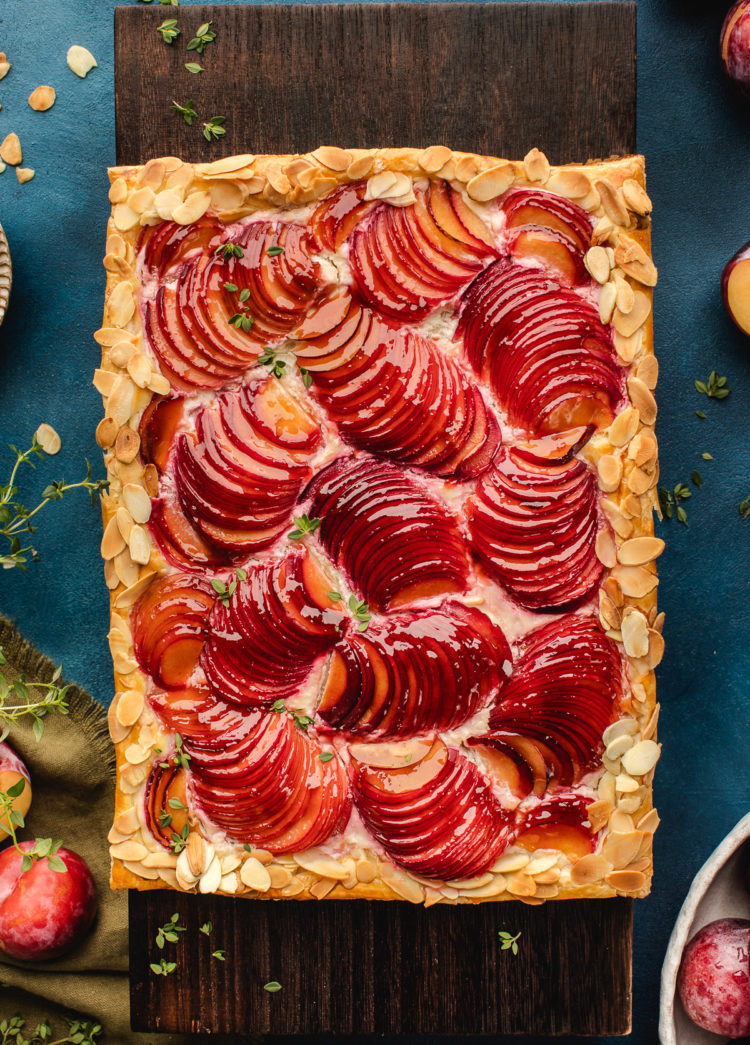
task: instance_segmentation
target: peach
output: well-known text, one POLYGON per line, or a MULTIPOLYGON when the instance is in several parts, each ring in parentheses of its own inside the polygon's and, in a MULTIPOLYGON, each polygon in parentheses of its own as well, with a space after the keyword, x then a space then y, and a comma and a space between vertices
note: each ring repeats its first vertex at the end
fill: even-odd
POLYGON ((750 0, 738 0, 726 15, 720 35, 720 54, 725 70, 731 79, 747 94, 750 89, 750 0))
MULTIPOLYGON (((32 794, 29 771, 21 759, 7 743, 0 742, 0 791, 6 793, 23 779, 26 783, 19 795, 13 799, 11 809, 25 818, 31 804, 32 794)), ((0 838, 9 833, 7 814, 0 819, 0 838)))
POLYGON ((54 854, 35 859, 30 869, 22 871, 23 854, 32 851, 39 843, 27 841, 5 849, 0 855, 0 950, 12 958, 31 961, 43 961, 57 958, 78 944, 87 933, 95 917, 97 904, 95 883, 86 862, 74 852, 60 847, 54 854), (50 864, 56 857, 64 866, 65 870, 56 870, 50 864))
POLYGON ((744 333, 750 335, 750 243, 748 243, 730 259, 723 271, 721 284, 722 294, 727 311, 734 322, 744 333))
POLYGON ((678 976, 678 991, 686 1013, 699 1026, 708 1031, 734 1039, 750 1034, 750 921, 743 919, 721 919, 704 926, 690 941, 685 950, 678 976))

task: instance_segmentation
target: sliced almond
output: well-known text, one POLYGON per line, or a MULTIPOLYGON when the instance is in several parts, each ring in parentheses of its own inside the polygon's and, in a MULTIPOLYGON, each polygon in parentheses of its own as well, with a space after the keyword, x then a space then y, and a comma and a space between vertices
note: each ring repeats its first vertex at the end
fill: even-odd
POLYGON ((151 375, 147 387, 157 395, 166 395, 170 392, 171 388, 170 384, 167 378, 154 370, 151 375))
POLYGON ((621 191, 613 186, 605 177, 594 182, 601 199, 601 203, 605 213, 616 226, 629 227, 630 220, 621 191))
POLYGON ((287 887, 292 880, 292 875, 288 869, 279 865, 270 865, 268 871, 271 882, 271 887, 275 889, 281 889, 287 887))
POLYGON ((635 467, 630 470, 627 475, 626 482, 628 487, 636 496, 640 496, 647 492, 655 483, 655 473, 653 469, 648 470, 635 467))
POLYGON ((377 874, 377 866, 373 860, 366 858, 362 858, 356 862, 356 874, 358 881, 367 884, 373 881, 377 874))
POLYGON ((11 68, 11 63, 6 60, 5 56, 0 62, 0 81, 7 75, 11 68))
POLYGON ((118 461, 127 464, 133 461, 138 454, 140 447, 140 436, 136 431, 128 426, 125 426, 117 432, 115 443, 115 456, 118 461))
POLYGON ((330 880, 321 880, 311 884, 309 891, 316 899, 321 900, 325 898, 337 885, 336 881, 330 880))
POLYGON ((288 178, 279 167, 271 165, 265 171, 265 175, 270 188, 279 195, 284 196, 291 191, 291 184, 288 178))
POLYGON ((188 225, 197 221, 205 214, 209 207, 211 202, 210 194, 208 192, 196 191, 187 196, 184 202, 177 206, 172 213, 172 220, 182 225, 188 225))
POLYGON ((649 670, 652 670, 660 664, 663 658, 665 647, 665 642, 661 632, 655 629, 649 629, 649 645, 648 654, 646 658, 649 670))
POLYGON ((133 806, 119 813, 115 818, 114 823, 115 828, 125 835, 130 835, 134 833, 138 830, 139 824, 137 813, 137 809, 133 806))
POLYGON ((410 876, 391 864, 386 863, 382 865, 381 872, 383 879, 396 894, 413 903, 421 903, 424 898, 424 888, 410 876))
POLYGON ((248 857, 241 866, 239 874, 241 882, 249 888, 259 892, 267 892, 271 887, 271 877, 266 867, 256 859, 252 857, 248 857))
POLYGON ((359 180, 368 177, 372 170, 374 162, 373 156, 365 154, 356 158, 352 161, 347 169, 346 173, 349 178, 353 180, 359 180))
POLYGON ((645 616, 638 610, 623 614, 621 626, 623 645, 627 654, 632 657, 644 657, 648 651, 648 626, 645 616))
POLYGON ((606 875, 605 880, 610 886, 619 892, 628 893, 636 893, 641 891, 646 885, 646 876, 641 872, 626 870, 615 870, 606 875))
MULTIPOLYGON (((596 224, 592 233, 592 242, 597 245, 615 239, 616 235, 614 223, 605 214, 596 224)), ((610 262, 614 262, 613 256, 610 262)))
POLYGON ((116 517, 112 516, 105 528, 100 547, 100 552, 103 559, 112 559, 126 546, 118 527, 116 517))
POLYGON ((35 170, 31 168, 16 167, 16 176, 19 183, 24 184, 33 179, 35 175, 35 170))
POLYGON ((136 690, 124 690, 117 699, 114 713, 118 723, 122 726, 130 728, 138 721, 145 705, 143 694, 136 690))
POLYGON ((123 369, 126 368, 129 361, 135 353, 135 346, 133 342, 128 340, 122 340, 115 345, 110 349, 109 356, 110 362, 114 365, 123 369))
POLYGON ((537 148, 532 148, 526 155, 523 161, 524 169, 527 179, 532 182, 537 182, 544 184, 549 179, 551 171, 550 165, 546 155, 537 148))
POLYGON ((603 589, 599 590, 599 608, 600 618, 605 628, 616 630, 620 627, 621 618, 619 611, 612 601, 603 589))
POLYGON ((350 163, 352 158, 350 153, 340 148, 333 146, 321 146, 310 154, 324 166, 330 169, 338 172, 346 170, 350 163))
POLYGON ((622 446, 629 442, 635 435, 637 431, 640 419, 640 415, 638 409, 634 407, 629 407, 619 413, 608 429, 607 434, 609 439, 613 446, 622 446))
POLYGON ((113 559, 116 574, 119 580, 126 588, 133 584, 138 580, 139 574, 139 566, 133 562, 127 547, 113 559))
POLYGON ((452 157, 452 153, 450 149, 444 146, 436 145, 427 148, 423 150, 419 157, 419 164, 426 173, 438 173, 452 157))
POLYGON ((115 205, 112 212, 112 215, 115 226, 119 231, 124 232, 128 231, 138 225, 139 221, 139 214, 130 207, 128 203, 123 202, 115 205))
POLYGON ((127 282, 121 282, 113 289, 107 300, 106 306, 110 322, 117 327, 124 327, 132 318, 135 311, 135 301, 132 286, 127 282))
POLYGON ((611 454, 604 454, 599 460, 597 464, 598 480, 600 488, 606 492, 613 492, 618 489, 622 479, 623 469, 622 463, 619 457, 611 454))
POLYGON ((658 584, 658 577, 652 572, 641 566, 627 566, 617 565, 611 573, 620 587, 624 595, 633 598, 642 598, 653 590, 658 584))
POLYGON ((52 426, 46 423, 42 423, 37 429, 35 433, 35 439, 45 454, 52 456, 57 454, 61 448, 61 440, 59 435, 52 426))
POLYGON ((17 133, 11 132, 5 138, 0 145, 0 158, 7 164, 15 166, 22 162, 22 151, 19 139, 17 133))
POLYGON ((124 486, 122 491, 123 501, 125 506, 136 523, 141 524, 146 523, 150 517, 151 513, 151 500, 145 489, 141 486, 137 484, 131 483, 124 486))
POLYGON ((104 561, 104 573, 106 586, 111 592, 119 586, 120 582, 119 578, 114 567, 114 559, 109 559, 104 561))
POLYGON ((150 497, 155 498, 159 495, 159 485, 158 472, 154 464, 150 463, 144 468, 143 477, 143 485, 150 497))
POLYGON ((164 220, 171 220, 173 214, 176 209, 183 204, 182 197, 177 189, 171 188, 157 193, 154 200, 154 207, 158 216, 164 220))
POLYGON ((632 363, 641 352, 643 345, 643 331, 639 330, 629 337, 625 337, 615 330, 613 332, 613 341, 618 355, 621 360, 626 363, 632 363))
POLYGON ((626 735, 631 736, 638 731, 638 724, 634 718, 624 718, 618 720, 607 727, 602 736, 604 744, 607 745, 619 736, 626 735))
POLYGON ((634 303, 634 292, 631 286, 617 269, 613 274, 613 278, 616 288, 616 307, 621 313, 626 314, 632 310, 634 303))
POLYGON ((619 238, 615 251, 615 261, 627 276, 646 286, 651 287, 656 285, 658 277, 657 270, 649 256, 640 244, 634 238, 623 233, 619 238))
POLYGON ((613 868, 625 868, 638 854, 643 836, 641 832, 634 830, 624 834, 614 831, 610 831, 602 846, 601 855, 612 864, 613 868))
POLYGON ((650 214, 653 208, 652 202, 646 191, 635 179, 629 178, 624 181, 622 185, 622 193, 626 204, 629 209, 640 216, 646 216, 650 214))
POLYGON ((635 375, 648 389, 652 390, 656 388, 658 381, 659 369, 657 357, 652 354, 648 354, 641 359, 636 368, 635 375))
POLYGON ((119 427, 125 425, 133 412, 135 399, 135 387, 127 374, 121 374, 115 381, 106 402, 106 413, 113 418, 119 427))
POLYGON ((557 854, 548 854, 543 856, 533 859, 528 863, 524 869, 525 873, 533 877, 547 871, 557 864, 557 854))
POLYGON ((500 196, 512 185, 515 178, 515 169, 511 163, 504 163, 489 168, 476 175, 468 181, 466 191, 470 198, 479 202, 486 202, 500 196))
POLYGON ((151 549, 151 539, 147 531, 141 525, 134 525, 131 531, 128 543, 131 556, 134 562, 143 565, 149 564, 151 549))
POLYGON ((610 568, 615 567, 617 560, 617 550, 613 534, 608 527, 604 526, 598 531, 595 542, 595 552, 599 560, 605 567, 610 568))
POLYGON ((594 279, 600 284, 605 284, 609 280, 611 269, 610 260, 606 251, 602 246, 593 246, 587 252, 584 258, 584 263, 587 270, 594 279))
POLYGON ((117 859, 133 861, 140 861, 147 855, 148 851, 142 843, 131 839, 127 841, 111 846, 110 851, 111 856, 117 859))
POLYGON ((631 377, 627 383, 628 390, 631 401, 638 411, 643 424, 648 425, 654 424, 657 414, 657 406, 656 401, 652 392, 643 381, 636 377, 631 377))
POLYGON ((661 754, 661 749, 655 741, 649 739, 641 741, 635 745, 624 755, 622 760, 623 768, 630 774, 634 776, 642 776, 654 768, 661 754))
POLYGON ((611 869, 611 865, 600 855, 592 853, 584 856, 575 862, 571 870, 571 880, 574 885, 581 886, 591 885, 602 880, 611 869))
POLYGON ((633 307, 629 313, 625 314, 616 309, 612 318, 612 322, 616 330, 622 335, 627 338, 633 335, 647 320, 651 312, 651 300, 643 291, 635 291, 634 296, 634 302, 633 307))
POLYGON ((603 324, 608 324, 611 320, 615 311, 617 290, 614 282, 610 281, 602 285, 599 295, 599 312, 600 318, 603 324))
POLYGON ((166 164, 161 159, 152 159, 145 164, 138 175, 138 183, 144 186, 148 186, 154 193, 158 190, 166 175, 166 164))
POLYGON ((659 826, 660 820, 658 813, 656 809, 652 809, 640 819, 637 826, 639 831, 645 834, 653 834, 659 826))
POLYGON ((455 165, 455 176, 457 180, 467 183, 475 177, 479 171, 479 164, 476 157, 472 155, 465 155, 458 158, 454 157, 455 165))
POLYGON ((215 893, 220 887, 222 877, 221 870, 221 865, 218 857, 214 857, 207 869, 201 877, 198 886, 200 894, 206 894, 215 893))
POLYGON ((319 850, 311 849, 301 853, 295 854, 294 859, 302 868, 318 876, 338 880, 346 879, 348 873, 347 869, 343 867, 341 863, 326 856, 319 850))
POLYGON ((618 550, 618 559, 624 565, 636 566, 643 565, 652 561, 662 553, 665 547, 665 543, 662 539, 651 536, 633 538, 623 543, 618 550))
POLYGON ((530 857, 528 853, 524 852, 511 852, 501 855, 495 862, 490 869, 493 873, 510 873, 524 869, 530 861, 530 857))
POLYGON ((537 891, 537 886, 533 878, 522 871, 519 871, 506 876, 506 887, 508 892, 512 895, 520 897, 533 897, 537 891))
POLYGON ((80 78, 84 78, 93 68, 97 67, 97 63, 94 57, 89 50, 82 46, 78 45, 73 45, 68 49, 66 59, 69 68, 80 78))
POLYGON ((554 174, 545 185, 548 190, 570 199, 581 199, 587 196, 592 188, 589 178, 581 171, 561 171, 554 174))

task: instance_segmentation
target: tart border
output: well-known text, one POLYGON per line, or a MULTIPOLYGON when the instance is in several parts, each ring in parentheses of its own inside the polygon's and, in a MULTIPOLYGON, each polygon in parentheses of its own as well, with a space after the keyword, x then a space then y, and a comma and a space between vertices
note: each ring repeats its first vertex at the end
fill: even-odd
POLYGON ((553 899, 648 895, 652 873, 652 838, 659 821, 652 799, 658 713, 653 672, 663 656, 663 614, 657 614, 655 559, 664 544, 653 536, 659 454, 655 436, 657 363, 653 352, 652 291, 657 275, 651 259, 650 200, 645 192, 645 158, 632 156, 551 167, 543 153, 533 148, 521 162, 450 150, 446 147, 354 150, 323 145, 311 153, 280 156, 247 154, 194 165, 173 157, 152 159, 144 165, 111 167, 105 269, 107 274, 103 326, 94 336, 103 352, 93 383, 103 397, 104 417, 96 429, 111 486, 102 499, 105 579, 110 592, 110 644, 116 691, 108 717, 117 759, 115 821, 109 834, 112 888, 165 888, 279 899, 401 899, 425 904, 517 899, 532 905, 553 899), (211 208, 223 222, 232 222, 262 209, 303 206, 321 198, 343 183, 368 179, 368 196, 404 206, 412 202, 414 178, 443 178, 478 204, 490 202, 513 185, 543 188, 573 200, 593 215, 596 256, 586 255, 587 268, 600 285, 600 317, 610 324, 619 363, 627 369, 628 404, 605 431, 596 433, 584 453, 598 473, 603 509, 615 538, 597 542, 597 553, 608 571, 599 591, 600 620, 608 636, 621 644, 630 682, 619 720, 609 727, 597 800, 590 808, 592 822, 601 832, 597 851, 571 865, 549 860, 550 849, 530 854, 511 846, 495 864, 491 882, 427 883, 372 853, 335 860, 309 852, 302 859, 234 848, 218 855, 193 823, 183 857, 165 851, 148 833, 139 794, 155 748, 168 737, 145 702, 146 680, 134 658, 129 611, 154 578, 169 570, 142 519, 143 489, 152 497, 159 490, 155 469, 138 461, 137 421, 153 395, 169 391, 169 383, 142 347, 135 264, 140 227, 169 219, 190 225, 211 208), (630 737, 643 757, 622 760, 622 737, 630 737))

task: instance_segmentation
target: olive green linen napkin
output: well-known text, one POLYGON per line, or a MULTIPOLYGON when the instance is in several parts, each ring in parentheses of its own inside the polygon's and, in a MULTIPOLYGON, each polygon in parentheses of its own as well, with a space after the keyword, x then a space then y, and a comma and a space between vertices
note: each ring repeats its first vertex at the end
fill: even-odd
MULTIPOLYGON (((164 1043, 168 1045, 206 1040, 192 1036, 134 1034, 130 1029, 129 1011, 127 893, 109 890, 109 859, 107 839, 114 803, 115 759, 107 729, 106 712, 88 693, 73 685, 69 691, 70 715, 51 713, 45 718, 44 736, 38 744, 25 720, 13 725, 9 741, 26 763, 32 776, 32 804, 22 838, 53 837, 85 858, 96 880, 99 904, 95 927, 86 940, 63 959, 42 964, 25 964, 9 959, 0 962, 0 1020, 18 1013, 28 1021, 24 1032, 29 1036, 34 1026, 48 1017, 64 1028, 63 1015, 72 1013, 101 1022, 104 1030, 103 1043, 164 1043)), ((9 681, 19 675, 42 681, 50 680, 55 666, 21 638, 7 620, 0 616, 0 643, 8 663, 1 669, 9 681)))

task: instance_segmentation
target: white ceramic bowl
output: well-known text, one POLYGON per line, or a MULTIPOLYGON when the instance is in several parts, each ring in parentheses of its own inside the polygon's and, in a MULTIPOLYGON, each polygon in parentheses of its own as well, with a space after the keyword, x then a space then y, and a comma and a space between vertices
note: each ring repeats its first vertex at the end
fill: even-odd
POLYGON ((708 1032, 696 1026, 685 1013, 676 990, 676 979, 686 943, 705 925, 720 918, 732 917, 750 919, 750 900, 743 881, 743 864, 745 857, 741 852, 743 845, 750 837, 750 813, 726 836, 695 877, 675 924, 669 943, 662 971, 660 1006, 659 1034, 662 1045, 726 1045, 726 1037, 708 1032))

